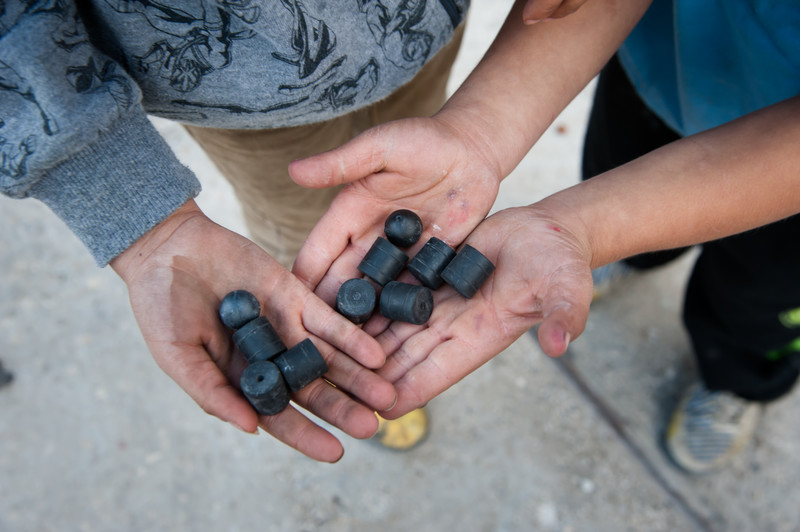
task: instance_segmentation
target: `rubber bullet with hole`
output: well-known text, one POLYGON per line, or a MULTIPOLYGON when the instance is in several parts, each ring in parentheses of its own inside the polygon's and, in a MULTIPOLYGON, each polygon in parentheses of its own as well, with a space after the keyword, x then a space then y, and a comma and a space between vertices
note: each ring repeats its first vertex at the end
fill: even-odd
POLYGON ((296 393, 316 379, 322 377, 328 370, 327 363, 311 340, 307 338, 278 356, 272 360, 279 369, 290 391, 296 393))
POLYGON ((274 363, 267 361, 258 361, 248 366, 243 373, 240 380, 240 386, 243 393, 250 403, 261 415, 274 415, 280 413, 288 406, 290 398, 288 389, 279 369, 274 363))
POLYGON ((439 288, 443 281, 441 277, 441 273, 444 269, 455 256, 457 252, 443 241, 433 236, 409 262, 407 268, 423 285, 433 290, 439 288))
POLYGON ((442 279, 456 290, 462 296, 469 299, 473 296, 494 271, 495 267, 491 261, 476 249, 465 244, 462 248, 442 272, 442 279))
POLYGON ((260 316, 255 319, 247 323, 236 331, 233 335, 233 340, 250 364, 259 361, 268 360, 281 353, 287 350, 286 346, 280 338, 271 323, 264 316, 260 316))
POLYGON ((380 298, 380 311, 383 316, 390 319, 419 325, 425 323, 430 317, 433 310, 433 298, 431 290, 427 287, 394 281, 392 281, 383 288, 380 298))
POLYGON ((376 293, 372 284, 368 281, 364 279, 350 279, 342 284, 337 294, 336 303, 336 308, 339 313, 346 317, 352 322, 356 324, 365 323, 373 313, 376 303, 376 293))
POLYGON ((365 274, 378 284, 382 286, 393 280, 400 274, 408 260, 408 256, 398 248, 382 237, 378 237, 359 265, 358 270, 365 274))

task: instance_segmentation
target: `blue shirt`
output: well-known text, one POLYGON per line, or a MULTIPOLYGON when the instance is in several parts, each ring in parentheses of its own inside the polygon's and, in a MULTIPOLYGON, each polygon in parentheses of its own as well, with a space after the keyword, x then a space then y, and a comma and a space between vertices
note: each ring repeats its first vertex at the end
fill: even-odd
POLYGON ((717 126, 764 107, 800 94, 800 2, 773 0, 656 0, 619 50, 619 58, 638 93, 656 114, 678 133, 688 135, 717 126))

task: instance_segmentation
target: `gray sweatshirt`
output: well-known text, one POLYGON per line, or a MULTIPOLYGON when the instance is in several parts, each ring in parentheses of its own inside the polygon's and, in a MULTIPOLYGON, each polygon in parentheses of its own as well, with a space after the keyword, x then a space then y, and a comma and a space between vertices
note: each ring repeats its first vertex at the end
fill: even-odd
POLYGON ((147 118, 147 113, 195 125, 224 128, 277 128, 325 121, 381 100, 408 81, 449 39, 464 17, 470 0, 0 0, 0 192, 15 198, 35 197, 49 206, 85 244, 99 265, 104 265, 200 191, 196 177, 177 160, 147 118))

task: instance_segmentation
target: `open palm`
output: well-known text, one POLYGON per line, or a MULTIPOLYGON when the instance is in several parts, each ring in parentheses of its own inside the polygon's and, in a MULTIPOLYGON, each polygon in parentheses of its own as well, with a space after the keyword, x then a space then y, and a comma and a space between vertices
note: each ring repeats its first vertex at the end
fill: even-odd
POLYGON ((379 373, 395 384, 399 398, 397 406, 384 416, 396 417, 423 405, 498 354, 532 326, 541 323, 538 333, 542 349, 550 356, 562 355, 569 342, 583 332, 592 296, 592 280, 586 248, 565 225, 548 218, 542 213, 527 207, 502 211, 490 217, 475 229, 466 242, 488 257, 496 266, 495 272, 473 298, 465 299, 448 286, 435 291, 434 312, 425 326, 394 323, 377 337, 389 357, 379 373))
POLYGON ((326 360, 329 370, 324 379, 318 379, 292 397, 294 402, 351 435, 358 438, 370 437, 378 426, 372 409, 389 408, 396 397, 392 386, 364 366, 376 367, 383 363, 383 353, 374 339, 337 314, 288 271, 250 241, 215 224, 197 211, 177 227, 166 240, 146 254, 143 261, 122 276, 128 285, 132 307, 145 340, 155 360, 204 410, 251 433, 259 426, 283 442, 318 460, 336 461, 343 452, 337 439, 291 406, 275 416, 259 416, 240 392, 237 383, 245 365, 244 357, 234 348, 230 332, 221 322, 217 313, 221 299, 233 289, 247 289, 261 301, 262 312, 272 323, 286 344, 290 346, 310 337, 326 360))
POLYGON ((390 213, 398 209, 410 209, 422 218, 424 231, 419 243, 406 253, 413 255, 430 237, 435 236, 452 245, 460 243, 487 214, 496 197, 500 179, 499 172, 488 159, 482 157, 477 147, 444 122, 433 118, 414 118, 389 123, 369 130, 338 149, 292 163, 290 173, 295 181, 304 186, 323 187, 346 183, 309 237, 294 264, 293 272, 330 305, 341 283, 358 275, 357 266, 377 237, 383 234, 384 223, 390 213))

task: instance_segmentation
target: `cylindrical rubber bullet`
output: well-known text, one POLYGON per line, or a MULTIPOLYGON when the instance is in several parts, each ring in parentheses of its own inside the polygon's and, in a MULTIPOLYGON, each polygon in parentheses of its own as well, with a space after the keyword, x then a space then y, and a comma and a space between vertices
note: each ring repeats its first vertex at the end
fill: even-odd
POLYGON ((495 267, 491 261, 474 248, 465 244, 444 270, 441 275, 443 280, 451 286, 465 298, 471 298, 494 271, 495 267))
POLYGON ((443 241, 433 236, 409 262, 407 268, 423 285, 433 290, 437 289, 442 283, 441 273, 453 258, 456 254, 455 250, 443 241))
POLYGON ((227 294, 221 302, 219 310, 219 315, 223 323, 228 327, 232 329, 238 329, 247 323, 258 317, 260 313, 260 305, 257 298, 251 293, 245 290, 236 290, 227 294))
POLYGON ((274 363, 267 361, 258 361, 248 366, 243 373, 240 380, 240 386, 243 393, 250 403, 261 415, 275 415, 282 411, 288 406, 290 399, 288 389, 279 369, 274 363))
POLYGON ((328 371, 328 367, 324 359, 311 340, 307 338, 283 353, 277 356, 272 360, 281 372, 291 393, 296 393, 314 380, 324 375, 328 371))
POLYGON ((388 282, 394 280, 400 273, 404 267, 408 259, 407 255, 395 246, 382 237, 378 237, 359 265, 358 270, 365 274, 377 283, 382 286, 388 282))
POLYGON ((269 360, 279 353, 286 351, 286 347, 269 321, 264 316, 260 316, 255 319, 247 323, 236 331, 233 335, 233 340, 242 352, 249 363, 253 363, 257 361, 269 360))
POLYGON ((393 320, 411 323, 419 325, 425 323, 429 318, 433 309, 433 299, 432 292, 427 287, 392 281, 383 288, 380 298, 380 311, 383 316, 393 320))
POLYGON ((337 294, 336 303, 336 308, 338 312, 346 317, 352 322, 358 324, 365 322, 372 315, 376 302, 376 295, 375 290, 371 283, 364 279, 350 279, 342 284, 337 294))
POLYGON ((384 230, 389 242, 399 247, 404 248, 414 245, 422 235, 423 227, 422 221, 418 215, 412 211, 405 209, 401 209, 391 213, 385 222, 384 230))

